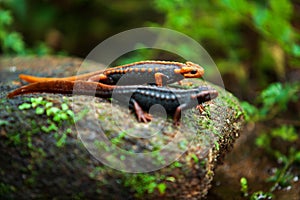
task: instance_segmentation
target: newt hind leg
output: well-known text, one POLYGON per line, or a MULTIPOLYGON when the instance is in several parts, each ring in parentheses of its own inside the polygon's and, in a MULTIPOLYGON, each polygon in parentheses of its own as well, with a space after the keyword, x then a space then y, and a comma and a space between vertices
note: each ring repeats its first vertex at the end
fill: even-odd
POLYGON ((148 113, 144 112, 140 106, 135 100, 131 100, 133 104, 133 107, 135 111, 135 113, 137 116, 139 122, 143 122, 146 123, 152 120, 152 116, 148 113))

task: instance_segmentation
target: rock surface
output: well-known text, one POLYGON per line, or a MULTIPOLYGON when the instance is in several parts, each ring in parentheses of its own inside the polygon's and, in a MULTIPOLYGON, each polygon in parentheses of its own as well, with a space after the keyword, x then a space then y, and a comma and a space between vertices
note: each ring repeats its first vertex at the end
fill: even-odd
MULTIPOLYGON (((205 112, 200 113, 195 109, 191 109, 185 112, 181 119, 181 126, 175 128, 171 121, 162 116, 154 118, 152 122, 148 124, 137 123, 135 116, 129 113, 127 108, 121 107, 112 102, 99 98, 80 96, 45 94, 35 94, 20 96, 10 99, 5 98, 8 92, 23 85, 18 78, 18 74, 22 73, 40 76, 59 77, 75 75, 80 67, 81 72, 98 70, 105 67, 95 63, 89 62, 81 66, 82 60, 77 58, 55 57, 18 57, 0 59, 1 84, 0 103, 0 138, 1 158, 0 198, 54 198, 58 199, 73 198, 104 199, 175 199, 199 199, 205 196, 210 187, 215 167, 232 146, 242 129, 243 119, 242 112, 236 99, 229 93, 215 86, 219 92, 219 98, 204 104, 205 112), (102 143, 105 137, 109 143, 102 143), (74 113, 75 123, 71 119, 74 113), (142 171, 145 173, 127 173, 142 171)), ((195 85, 204 84, 201 80, 188 80, 195 85)))

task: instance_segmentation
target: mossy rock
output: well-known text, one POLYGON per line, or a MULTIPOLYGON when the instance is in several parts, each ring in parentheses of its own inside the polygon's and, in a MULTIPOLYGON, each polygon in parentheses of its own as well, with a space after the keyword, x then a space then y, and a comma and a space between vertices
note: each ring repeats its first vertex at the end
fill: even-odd
MULTIPOLYGON (((183 113, 180 126, 174 126, 171 120, 163 116, 157 117, 150 123, 146 124, 138 123, 135 116, 125 108, 103 99, 92 97, 50 94, 35 94, 20 96, 10 99, 6 98, 7 93, 21 85, 18 74, 23 73, 44 76, 52 76, 59 77, 75 75, 83 60, 75 58, 57 57, 17 57, 0 59, 1 81, 0 85, 1 89, 0 98, 1 102, 0 125, 1 164, 0 193, 0 198, 50 198, 63 199, 68 198, 115 199, 200 199, 206 195, 214 175, 214 169, 231 147, 240 133, 243 122, 243 117, 241 109, 235 97, 221 88, 213 85, 219 92, 219 97, 210 102, 204 104, 205 111, 200 114, 198 110, 191 109, 183 113), (54 106, 60 115, 49 112, 54 106), (102 142, 104 137, 110 142, 110 146, 102 142), (76 124, 70 119, 75 116, 76 124), (144 173, 128 173, 142 171, 144 173)), ((96 63, 88 62, 79 70, 88 71, 98 70, 104 67, 96 63)), ((195 84, 205 84, 200 80, 187 80, 195 84)))

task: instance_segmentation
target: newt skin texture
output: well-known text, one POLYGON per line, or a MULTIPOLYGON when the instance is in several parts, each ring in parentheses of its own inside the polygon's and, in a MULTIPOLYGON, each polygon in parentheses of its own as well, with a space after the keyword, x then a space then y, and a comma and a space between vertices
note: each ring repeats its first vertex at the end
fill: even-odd
POLYGON ((24 80, 30 83, 38 82, 51 81, 61 80, 62 81, 67 81, 84 80, 92 82, 98 82, 110 85, 131 85, 150 84, 154 84, 158 86, 162 86, 168 84, 180 81, 185 78, 201 78, 204 74, 204 69, 200 66, 194 63, 190 62, 182 63, 178 62, 164 61, 141 61, 133 63, 103 70, 75 76, 59 78, 55 78, 39 77, 22 74, 19 75, 20 79, 24 80))
POLYGON ((123 105, 129 105, 130 109, 134 110, 137 117, 140 122, 147 122, 151 120, 151 115, 144 112, 149 110, 152 105, 159 104, 164 107, 168 115, 173 116, 173 120, 175 125, 179 124, 181 113, 181 111, 197 106, 207 101, 209 101, 217 97, 218 93, 215 89, 206 86, 202 86, 192 89, 174 89, 163 87, 159 87, 151 85, 111 86, 100 83, 83 81, 75 81, 56 80, 54 81, 50 81, 38 82, 27 85, 15 90, 7 95, 8 99, 18 95, 34 93, 49 93, 72 94, 94 96, 104 98, 113 98, 123 105))

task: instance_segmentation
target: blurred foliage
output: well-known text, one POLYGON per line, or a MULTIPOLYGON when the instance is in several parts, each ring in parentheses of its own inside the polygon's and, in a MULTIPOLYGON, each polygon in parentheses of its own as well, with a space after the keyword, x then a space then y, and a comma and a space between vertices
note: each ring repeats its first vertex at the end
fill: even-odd
MULTIPOLYGON (((67 53, 73 55, 84 57, 100 42, 109 37, 117 33, 139 26, 143 26, 144 22, 150 20, 159 21, 160 15, 153 10, 150 1, 145 1, 129 0, 125 1, 117 0, 110 1, 88 0, 55 0, 51 1, 47 0, 40 1, 30 0, 2 0, 0 3, 0 10, 9 10, 14 23, 12 23, 7 31, 16 31, 21 33, 25 46, 29 49, 34 49, 41 46, 50 48, 48 53, 67 53)), ((15 51, 12 53, 20 53, 15 51)))
POLYGON ((25 53, 25 49, 23 40, 21 35, 18 33, 14 31, 9 32, 9 27, 12 23, 12 18, 11 13, 7 10, 0 10, 0 40, 3 52, 6 54, 9 54, 10 52, 14 52, 18 54, 23 54, 25 53))
MULTIPOLYGON (((300 97, 300 83, 296 82, 283 84, 281 83, 276 83, 270 84, 267 88, 262 91, 255 101, 256 105, 252 105, 247 102, 242 102, 242 106, 245 112, 245 118, 247 122, 251 123, 255 122, 264 124, 265 128, 261 130, 255 141, 256 146, 260 147, 270 156, 277 161, 278 165, 271 176, 265 181, 274 183, 266 192, 260 191, 251 193, 250 199, 257 199, 257 194, 270 196, 274 196, 272 193, 277 189, 290 187, 296 175, 292 173, 292 168, 300 163, 300 158, 299 135, 297 126, 300 126, 297 112, 295 117, 291 114, 282 122, 280 122, 278 127, 275 119, 281 118, 279 116, 284 114, 290 104, 298 104, 300 97)), ((241 189, 244 195, 248 194, 247 188, 244 181, 243 185, 241 181, 241 189)))
POLYGON ((13 54, 22 55, 32 54, 41 55, 45 55, 50 53, 50 48, 45 45, 46 44, 40 43, 34 47, 30 48, 30 49, 26 47, 25 43, 22 36, 19 32, 15 31, 12 29, 13 21, 12 15, 10 11, 1 8, 1 3, 0 6, 0 39, 1 49, 5 55, 13 54))
POLYGON ((254 106, 247 102, 240 103, 245 111, 245 117, 246 121, 250 121, 254 122, 261 121, 266 121, 272 119, 283 112, 287 110, 288 104, 291 102, 297 102, 300 98, 299 94, 300 88, 300 82, 289 83, 283 84, 278 82, 269 85, 266 89, 264 89, 256 99, 256 105, 254 106))
POLYGON ((264 149, 270 155, 277 160, 280 165, 280 167, 274 169, 272 174, 267 180, 268 182, 272 182, 273 186, 269 190, 269 192, 273 192, 276 189, 289 187, 293 181, 295 176, 291 171, 292 166, 300 163, 300 148, 296 144, 297 140, 299 140, 298 134, 293 126, 287 125, 282 125, 281 127, 272 129, 270 132, 260 134, 256 139, 256 145, 264 149), (283 150, 279 145, 273 145, 274 141, 279 141, 283 145, 289 146, 283 150))
MULTIPOLYGON (((116 0, 109 2, 90 0, 37 1, 31 0, 7 0, 0 2, 0 39, 3 53, 8 54, 15 53, 19 54, 32 53, 42 55, 48 53, 66 52, 72 55, 86 56, 93 47, 106 38, 122 31, 147 25, 163 27, 173 29, 186 34, 200 43, 212 56, 224 78, 226 86, 238 96, 247 99, 252 99, 248 92, 250 88, 260 90, 272 82, 289 80, 289 70, 300 66, 300 44, 299 24, 300 18, 299 5, 291 0, 250 1, 244 0, 216 0, 212 1, 182 0, 166 0, 140 1, 132 0, 126 1, 116 0), (238 89, 235 83, 240 83, 238 89)), ((149 53, 145 53, 141 50, 134 55, 127 56, 124 61, 128 62, 150 58, 149 53)), ((169 54, 165 55, 160 52, 155 58, 182 60, 169 54)), ((193 54, 193 49, 182 46, 178 50, 193 54)))
MULTIPOLYGON (((244 0, 224 0, 204 1, 190 0, 186 1, 180 0, 155 0, 155 8, 167 15, 163 26, 169 28, 177 30, 186 34, 198 41, 207 49, 214 59, 219 69, 223 75, 228 74, 233 75, 237 82, 243 83, 244 91, 255 86, 259 88, 264 87, 269 83, 275 80, 285 80, 287 69, 300 66, 300 47, 299 43, 300 39, 299 31, 293 24, 299 26, 299 10, 295 12, 296 4, 289 0, 250 1, 244 0), (259 85, 250 84, 248 79, 255 79, 259 85)), ((234 91, 234 88, 229 88, 234 91)))

